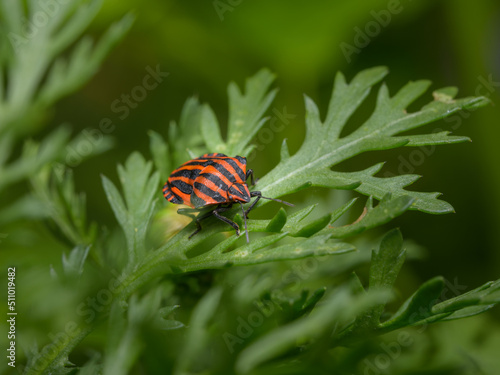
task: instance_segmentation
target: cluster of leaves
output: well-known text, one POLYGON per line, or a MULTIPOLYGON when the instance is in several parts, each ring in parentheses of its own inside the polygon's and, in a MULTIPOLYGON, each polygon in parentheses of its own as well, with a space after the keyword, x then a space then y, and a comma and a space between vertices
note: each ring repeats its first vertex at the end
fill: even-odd
MULTIPOLYGON (((111 26, 95 45, 90 36, 80 37, 99 11, 102 1, 98 0, 89 1, 75 0, 46 4, 40 1, 17 1, 1 0, 0 5, 0 186, 0 192, 13 185, 29 178, 51 163, 58 163, 58 178, 65 173, 65 151, 67 147, 74 149, 84 138, 82 134, 71 139, 71 131, 65 126, 59 127, 40 141, 28 140, 24 141, 21 155, 15 159, 15 146, 28 136, 38 132, 47 122, 47 112, 56 101, 82 87, 96 72, 109 51, 124 35, 132 24, 133 18, 129 15, 111 26)), ((1 211, 2 224, 24 217, 45 217, 51 210, 52 202, 46 202, 38 196, 25 195, 17 198, 1 211)), ((86 155, 82 159, 98 154, 110 148, 112 144, 110 138, 105 138, 86 155)))
MULTIPOLYGON (((185 148, 184 160, 208 150, 238 155, 251 151, 250 141, 266 120, 262 116, 274 98, 274 91, 268 92, 274 76, 265 69, 248 80, 244 94, 233 83, 229 89, 230 107, 227 143, 220 137, 220 127, 210 107, 192 99, 186 103, 179 125, 172 123, 168 134, 176 134, 176 144, 167 144, 158 133, 150 133, 153 163, 135 151, 117 171, 124 193, 107 177, 103 177, 104 190, 124 235, 128 257, 112 260, 122 268, 121 283, 116 289, 112 304, 85 330, 86 334, 97 328, 102 321, 108 321, 109 336, 103 359, 96 357, 79 370, 83 373, 99 367, 107 374, 123 373, 131 370, 148 344, 139 328, 152 325, 163 330, 188 330, 181 346, 175 348, 178 358, 171 363, 175 373, 196 373, 202 368, 219 368, 227 350, 218 346, 222 340, 230 349, 246 340, 223 331, 224 323, 216 317, 228 315, 221 300, 230 292, 221 285, 212 287, 193 308, 188 329, 172 315, 180 302, 171 279, 197 271, 248 265, 259 268, 258 264, 330 256, 355 256, 357 248, 346 240, 367 230, 386 223, 410 209, 442 214, 453 210, 449 204, 437 199, 438 194, 403 190, 417 177, 408 175, 389 178, 374 177, 381 164, 356 172, 335 172, 330 167, 362 152, 406 146, 443 144, 468 140, 447 133, 404 136, 398 134, 444 117, 464 108, 476 108, 487 103, 484 98, 454 99, 450 88, 434 92, 434 101, 412 114, 404 110, 425 91, 429 82, 411 82, 391 98, 384 84, 380 88, 374 113, 364 124, 347 136, 339 138, 344 125, 372 88, 386 73, 386 68, 375 68, 359 73, 348 85, 342 75, 338 74, 325 122, 321 122, 316 105, 307 97, 306 139, 298 152, 291 156, 283 142, 280 164, 258 182, 258 188, 269 196, 277 197, 312 186, 354 190, 369 196, 362 214, 355 223, 338 227, 334 224, 353 207, 354 198, 321 218, 307 219, 316 206, 308 206, 289 214, 282 208, 269 220, 248 220, 248 231, 266 233, 246 244, 232 233, 228 238, 220 235, 229 229, 217 220, 208 221, 201 233, 189 240, 188 235, 194 228, 190 225, 156 247, 148 239, 147 232, 156 209, 160 174, 164 175, 183 158, 179 143, 185 148), (206 357, 214 338, 217 342, 217 359, 206 357), (199 130, 204 139, 188 137, 194 130, 199 130)), ((254 301, 269 300, 278 307, 283 316, 280 324, 261 331, 229 361, 239 373, 270 370, 278 366, 294 366, 297 359, 306 361, 319 347, 337 350, 398 329, 471 316, 489 309, 500 301, 500 282, 491 282, 465 294, 446 300, 440 299, 445 281, 439 277, 427 281, 393 314, 381 320, 406 254, 400 232, 394 229, 386 235, 372 255, 368 288, 364 288, 355 273, 347 283, 333 283, 327 291, 323 286, 310 294, 306 291, 286 297, 277 293, 272 284, 252 285, 254 301)), ((53 343, 57 350, 42 350, 32 355, 28 372, 63 371, 68 364, 68 354, 85 336, 80 331, 63 342, 53 343)), ((75 268, 87 257, 83 248, 62 266, 75 268)), ((96 259, 109 257, 114 253, 104 246, 96 259)), ((176 344, 168 339, 172 334, 159 339, 168 347, 176 344)), ((228 214, 241 223, 236 210, 228 214)), ((72 220, 83 215, 81 210, 75 213, 72 220)), ((250 290, 244 282, 238 287, 250 290)))

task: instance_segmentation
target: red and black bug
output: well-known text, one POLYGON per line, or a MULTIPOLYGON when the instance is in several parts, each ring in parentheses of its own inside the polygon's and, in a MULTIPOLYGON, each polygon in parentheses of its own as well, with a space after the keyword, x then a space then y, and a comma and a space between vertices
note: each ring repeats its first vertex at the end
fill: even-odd
POLYGON ((232 226, 238 236, 240 232, 238 224, 220 214, 228 210, 236 203, 240 204, 243 213, 247 242, 249 242, 247 227, 247 216, 261 198, 268 199, 293 206, 289 203, 278 199, 263 197, 260 191, 250 191, 246 182, 250 176, 252 186, 255 182, 252 169, 246 170, 246 158, 241 156, 229 157, 220 153, 212 153, 203 155, 195 159, 188 161, 172 172, 163 188, 163 195, 170 203, 187 205, 193 208, 178 209, 178 213, 192 217, 195 221, 197 228, 189 237, 189 239, 201 230, 201 221, 213 215, 220 220, 232 226), (242 207, 244 203, 249 203, 252 197, 257 197, 246 210, 242 207), (206 209, 209 210, 197 216, 193 215, 206 209))

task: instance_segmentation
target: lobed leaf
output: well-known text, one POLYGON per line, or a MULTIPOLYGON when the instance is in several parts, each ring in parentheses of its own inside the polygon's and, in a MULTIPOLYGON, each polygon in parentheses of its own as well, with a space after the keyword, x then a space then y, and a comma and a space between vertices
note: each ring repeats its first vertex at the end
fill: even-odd
POLYGON ((204 140, 210 152, 219 152, 232 156, 239 155, 244 156, 249 153, 248 145, 266 121, 262 116, 273 101, 277 91, 275 90, 267 91, 274 79, 274 75, 267 69, 263 69, 247 80, 245 87, 245 92, 243 95, 235 83, 231 83, 228 88, 229 105, 228 133, 226 142, 223 141, 220 131, 220 127, 214 113, 208 106, 204 106, 203 111, 201 129, 204 140))
POLYGON ((102 175, 103 185, 114 213, 124 232, 127 242, 129 261, 129 267, 135 266, 139 258, 143 257, 145 250, 144 243, 148 226, 153 213, 155 197, 159 183, 159 175, 157 171, 151 175, 152 164, 146 161, 138 152, 132 154, 127 160, 124 167, 120 165, 118 167, 118 172, 124 192, 124 199, 111 181, 102 175))
POLYGON ((200 104, 199 100, 193 97, 186 100, 181 112, 179 125, 172 121, 170 125, 168 137, 169 144, 169 148, 172 154, 170 166, 171 169, 164 178, 166 179, 172 170, 191 158, 197 157, 206 152, 206 148, 202 146, 203 138, 200 132, 203 122, 204 106, 200 104))
POLYGON ((169 146, 160 135, 156 132, 149 130, 148 134, 150 138, 150 148, 154 163, 156 168, 160 173, 160 174, 165 180, 173 168, 171 165, 169 155, 169 146))
POLYGON ((364 182, 355 190, 367 195, 372 195, 381 200, 388 191, 395 197, 402 196, 408 196, 413 198, 414 200, 410 209, 416 209, 426 213, 441 214, 454 212, 453 207, 447 202, 436 199, 441 193, 427 193, 410 191, 403 189, 417 180, 421 176, 408 174, 392 177, 381 178, 373 176, 382 168, 383 164, 380 163, 360 172, 341 173, 347 180, 358 181, 360 180, 364 182))
POLYGON ((228 132, 227 141, 227 154, 233 156, 244 150, 266 121, 262 116, 269 107, 276 96, 277 90, 275 89, 268 92, 269 88, 275 77, 268 69, 262 69, 252 77, 246 81, 245 92, 243 95, 235 83, 231 83, 228 88, 229 106, 228 132))
MULTIPOLYGON (((391 290, 398 274, 405 260, 406 253, 403 247, 403 239, 399 229, 395 229, 388 232, 383 238, 378 249, 372 251, 369 279, 369 291, 386 290, 391 290)), ((339 336, 339 341, 345 341, 349 337, 362 336, 377 330, 380 324, 380 319, 387 301, 381 300, 376 305, 357 316, 352 325, 339 336)), ((365 290, 356 274, 354 274, 354 283, 357 293, 364 294, 365 290)))
MULTIPOLYGON (((406 252, 403 247, 403 239, 401 233, 398 229, 394 229, 386 234, 382 240, 379 249, 372 251, 372 259, 370 269, 369 286, 370 290, 385 289, 392 289, 406 256, 406 252)), ((385 302, 376 306, 370 314, 370 326, 375 327, 380 321, 380 317, 383 311, 385 302)))
POLYGON ((306 96, 306 138, 298 152, 290 157, 285 149, 281 162, 267 175, 259 181, 258 188, 266 196, 277 197, 297 191, 305 186, 321 186, 354 189, 363 194, 381 199, 390 192, 394 197, 408 195, 416 199, 411 208, 430 213, 442 213, 453 212, 453 207, 446 202, 437 200, 438 193, 411 192, 403 189, 414 181, 414 177, 401 176, 386 178, 373 177, 380 170, 383 164, 377 164, 372 167, 359 172, 342 172, 330 171, 329 168, 363 152, 388 149, 404 146, 433 145, 461 142, 468 139, 464 137, 451 137, 444 133, 410 136, 398 136, 398 134, 446 117, 460 110, 476 108, 487 104, 488 100, 483 97, 449 100, 446 96, 446 90, 440 95, 435 96, 435 100, 414 113, 407 113, 406 108, 426 91, 429 85, 428 81, 410 82, 391 98, 385 84, 379 89, 375 110, 368 120, 347 136, 340 138, 341 132, 350 117, 361 104, 374 85, 382 79, 388 71, 384 68, 373 68, 360 73, 348 85, 341 74, 337 75, 326 119, 322 123, 318 107, 306 96))

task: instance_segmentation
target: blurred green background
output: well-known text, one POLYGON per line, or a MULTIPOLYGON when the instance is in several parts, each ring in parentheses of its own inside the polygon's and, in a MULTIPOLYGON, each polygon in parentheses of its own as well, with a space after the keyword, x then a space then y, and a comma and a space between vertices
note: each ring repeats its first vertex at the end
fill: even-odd
MULTIPOLYGON (((434 89, 445 86, 458 86, 461 96, 486 95, 493 104, 475 113, 463 113, 427 127, 429 131, 439 128, 472 138, 472 143, 440 147, 430 152, 409 148, 360 156, 341 168, 352 170, 364 168, 382 160, 388 161, 381 174, 415 173, 425 176, 414 185, 420 191, 439 191, 456 209, 456 214, 439 216, 410 212, 390 223, 389 227, 400 226, 405 238, 414 240, 426 249, 425 259, 407 264, 403 270, 410 280, 402 294, 409 295, 422 281, 439 274, 471 289, 499 276, 500 262, 498 229, 500 225, 500 156, 498 120, 500 116, 500 3, 496 0, 347 1, 245 0, 196 1, 186 2, 166 0, 150 1, 125 0, 120 2, 107 1, 89 31, 97 37, 112 23, 131 10, 137 19, 128 35, 112 52, 97 75, 83 89, 59 102, 47 118, 47 126, 33 136, 40 139, 63 123, 70 123, 75 135, 86 129, 98 129, 103 118, 110 118, 116 127, 110 135, 116 140, 114 148, 99 156, 75 165, 73 169, 78 190, 87 192, 89 218, 108 227, 116 227, 116 222, 101 185, 101 173, 116 179, 116 165, 123 162, 132 151, 138 150, 149 158, 148 130, 153 129, 166 137, 169 121, 178 120, 184 100, 193 95, 210 104, 223 124, 227 111, 226 85, 232 80, 242 87, 245 79, 263 67, 269 67, 277 76, 276 85, 280 90, 269 116, 287 112, 291 117, 288 124, 279 131, 261 131, 256 141, 259 149, 250 165, 258 175, 263 175, 279 161, 279 148, 283 138, 288 138, 291 153, 297 150, 304 137, 304 94, 310 96, 325 114, 336 71, 342 71, 349 80, 362 69, 379 65, 387 65, 391 72, 386 81, 392 94, 410 80, 431 79, 434 89), (142 94, 135 88, 141 85, 150 69, 168 72, 168 76, 145 96, 126 105, 124 95, 142 94)), ((16 243, 21 233, 26 233, 27 223, 18 222, 0 230, 10 236, 3 242, 9 246, 8 261, 17 258, 16 248, 34 246, 49 236, 41 225, 29 225, 36 234, 16 243)), ((60 257, 61 249, 54 246, 39 252, 29 251, 29 261, 43 269, 60 257)), ((373 108, 373 93, 361 112, 353 118, 351 129, 365 119, 373 108)), ((317 188, 300 194, 294 199, 315 201, 328 193, 317 188)), ((43 309, 43 301, 33 301, 33 305, 43 309)), ((420 105, 432 99, 430 91, 420 105)), ((488 314, 500 316, 497 308, 488 314)), ((47 306, 46 317, 51 314, 47 306)))
MULTIPOLYGON (((400 170, 425 176, 413 186, 423 191, 438 191, 456 208, 457 214, 438 216, 409 212, 393 224, 401 227, 406 238, 413 238, 428 249, 427 261, 414 265, 423 279, 439 274, 451 279, 458 277, 462 284, 472 286, 497 277, 500 264, 498 229, 500 224, 500 173, 498 166, 500 150, 496 143, 500 134, 498 126, 500 82, 500 3, 494 0, 468 1, 311 1, 235 1, 207 2, 152 1, 106 2, 91 31, 97 35, 110 23, 132 9, 137 18, 132 30, 125 39, 112 53, 97 76, 81 91, 60 102, 55 109, 50 122, 54 128, 62 122, 71 122, 75 133, 87 128, 98 128, 101 119, 110 118, 117 127, 111 134, 117 142, 113 150, 73 168, 80 190, 88 192, 89 212, 93 219, 114 225, 114 220, 100 183, 99 174, 114 176, 116 163, 123 162, 131 151, 137 149, 148 156, 148 130, 153 129, 166 136, 169 121, 178 119, 184 100, 194 95, 211 105, 223 124, 227 111, 226 86, 232 79, 242 86, 245 79, 263 67, 269 67, 277 76, 276 86, 281 90, 272 108, 295 116, 279 133, 261 133, 255 142, 262 148, 251 162, 258 175, 263 175, 278 162, 279 145, 287 137, 292 152, 298 148, 304 136, 304 94, 313 98, 325 114, 335 74, 340 70, 350 79, 361 69, 378 65, 387 65, 391 72, 386 81, 392 94, 409 80, 428 79, 433 81, 432 89, 447 86, 458 86, 459 96, 486 95, 492 100, 492 105, 475 113, 465 113, 428 126, 427 131, 440 128, 471 137, 474 142, 436 148, 431 155, 413 153, 413 148, 361 156, 346 168, 363 168, 381 160, 388 161, 382 173, 398 174, 400 170), (111 105, 141 84, 148 66, 170 74, 123 118, 111 105), (346 56, 342 48, 358 48, 346 56)), ((363 120, 367 115, 360 114, 355 120, 363 120)), ((425 97, 426 102, 432 98, 430 91, 425 97)), ((309 196, 323 192, 308 191, 309 196)))

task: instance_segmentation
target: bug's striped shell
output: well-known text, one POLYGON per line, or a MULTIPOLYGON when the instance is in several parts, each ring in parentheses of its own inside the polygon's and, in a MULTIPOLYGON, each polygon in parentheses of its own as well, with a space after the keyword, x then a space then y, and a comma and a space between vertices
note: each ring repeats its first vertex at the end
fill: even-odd
POLYGON ((231 157, 218 153, 212 153, 203 155, 195 159, 188 161, 172 172, 164 186, 163 191, 164 197, 170 202, 176 204, 185 204, 194 208, 199 208, 216 204, 240 202, 246 203, 250 201, 250 195, 246 181, 246 158, 239 156, 231 157))

